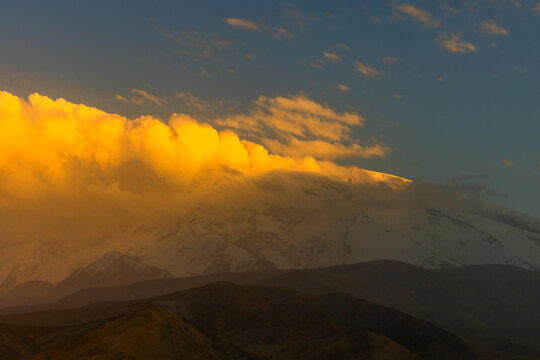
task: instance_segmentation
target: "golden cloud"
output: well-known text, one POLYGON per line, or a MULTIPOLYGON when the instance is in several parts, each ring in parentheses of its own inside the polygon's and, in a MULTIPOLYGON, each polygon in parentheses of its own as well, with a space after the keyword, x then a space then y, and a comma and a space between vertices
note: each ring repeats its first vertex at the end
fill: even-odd
POLYGON ((250 20, 246 19, 234 18, 227 18, 223 20, 230 26, 237 29, 251 31, 258 31, 259 29, 258 25, 254 22, 250 20))
MULTIPOLYGON (((235 189, 256 181, 271 171, 295 171, 315 173, 341 180, 373 184, 383 182, 393 188, 408 183, 397 177, 336 164, 332 160, 361 154, 365 157, 380 156, 389 151, 377 143, 364 147, 348 141, 351 126, 360 126, 364 120, 357 113, 337 112, 304 96, 267 98, 261 96, 256 102, 254 113, 228 118, 244 127, 253 124, 253 128, 261 132, 260 141, 267 139, 266 147, 255 142, 241 139, 238 134, 230 130, 219 130, 207 123, 202 123, 187 115, 174 113, 167 122, 148 116, 132 119, 61 99, 56 100, 34 93, 26 100, 6 92, 0 92, 0 226, 3 261, 19 267, 27 254, 33 259, 44 259, 44 266, 27 265, 35 272, 19 273, 22 277, 58 280, 66 276, 69 269, 73 269, 111 249, 128 249, 136 239, 125 234, 136 229, 154 229, 177 221, 205 201, 226 196, 242 198, 235 189), (275 128, 276 137, 269 137, 268 129, 275 128), (59 264, 66 258, 69 266, 59 264), (11 259, 13 254, 19 254, 16 260, 11 259)), ((5 278, 9 269, 11 265, 0 269, 0 278, 5 278)))
POLYGON ((416 6, 406 3, 395 5, 395 9, 400 12, 421 23, 423 27, 430 28, 437 28, 442 26, 441 22, 428 12, 416 6))
POLYGON ((255 109, 250 113, 231 116, 215 121, 218 125, 241 132, 250 137, 258 139, 272 151, 280 155, 295 157, 312 156, 318 159, 329 160, 347 158, 369 158, 386 156, 391 150, 389 147, 381 145, 375 140, 373 145, 363 146, 355 142, 350 136, 353 128, 363 126, 365 119, 357 113, 347 112, 339 113, 324 104, 319 103, 303 95, 270 98, 262 96, 255 101, 255 109))
POLYGON ((459 35, 447 33, 442 33, 436 40, 436 41, 442 49, 448 52, 462 54, 476 51, 477 47, 470 43, 462 39, 459 35))
POLYGON ((336 62, 340 61, 340 56, 336 54, 330 52, 322 51, 324 58, 332 62, 336 62))
POLYGON ((131 89, 133 96, 129 97, 125 97, 119 94, 116 94, 115 98, 120 101, 127 103, 138 105, 142 105, 146 103, 152 103, 158 106, 162 106, 163 104, 168 102, 167 99, 161 98, 143 90, 137 89, 131 89))
POLYGON ((497 25, 496 21, 492 19, 488 21, 483 21, 480 26, 480 32, 484 34, 493 35, 499 35, 508 36, 509 34, 508 30, 503 27, 497 25))
POLYGON ((375 78, 379 76, 380 75, 380 71, 373 67, 362 63, 358 61, 355 62, 355 67, 354 71, 360 73, 366 77, 375 78))
POLYGON ((199 122, 188 115, 174 114, 166 123, 150 116, 146 116, 131 120, 119 115, 107 113, 96 108, 72 103, 62 99, 54 100, 38 94, 31 94, 27 101, 7 92, 0 92, 0 203, 16 203, 23 198, 34 199, 41 194, 63 193, 80 194, 95 189, 138 195, 146 191, 182 191, 232 176, 251 176, 278 169, 309 171, 337 177, 349 177, 346 168, 326 166, 331 172, 324 172, 317 158, 328 160, 347 157, 366 157, 383 156, 390 150, 379 144, 361 146, 350 140, 351 127, 362 125, 364 120, 359 114, 347 112, 339 113, 304 96, 267 98, 261 95, 255 102, 256 108, 252 113, 221 119, 217 123, 230 129, 249 129, 279 155, 274 155, 261 145, 242 139, 230 130, 219 131, 209 124, 199 122))

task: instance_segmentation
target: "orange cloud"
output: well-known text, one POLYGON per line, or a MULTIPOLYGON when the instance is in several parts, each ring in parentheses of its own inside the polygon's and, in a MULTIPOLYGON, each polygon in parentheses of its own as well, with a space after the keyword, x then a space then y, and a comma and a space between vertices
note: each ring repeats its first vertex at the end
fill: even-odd
MULTIPOLYGON (((274 155, 261 145, 242 139, 230 130, 219 131, 209 124, 200 123, 188 115, 174 114, 166 123, 150 116, 146 116, 132 120, 91 107, 75 104, 62 99, 54 100, 38 94, 29 95, 28 101, 6 92, 0 92, 0 204, 16 204, 22 199, 36 199, 41 194, 61 193, 82 196, 87 192, 101 191, 139 195, 141 191, 176 191, 206 184, 232 176, 251 176, 278 169, 307 171, 323 173, 317 158, 330 160, 347 157, 365 157, 384 156, 390 149, 378 144, 362 146, 350 140, 351 127, 362 125, 364 120, 359 114, 347 112, 339 113, 304 96, 267 98, 262 96, 255 102, 256 108, 252 113, 235 116, 217 121, 220 125, 233 129, 250 129, 278 155, 274 155)), ((328 176, 341 176, 347 171, 336 166, 328 176)))
POLYGON ((334 143, 321 140, 301 140, 293 137, 285 144, 273 139, 263 139, 264 144, 274 153, 296 157, 304 157, 309 155, 319 159, 324 159, 331 160, 349 158, 365 158, 384 157, 393 150, 391 148, 377 143, 369 146, 364 146, 354 143, 347 145, 339 143, 334 143))
POLYGON ((400 62, 401 60, 400 58, 389 56, 383 56, 382 59, 385 63, 391 64, 400 62))
POLYGON ((436 41, 442 49, 448 52, 462 54, 476 51, 477 47, 470 43, 462 39, 459 35, 447 33, 442 33, 436 40, 436 41))
POLYGON ((509 34, 508 30, 503 27, 497 25, 495 21, 495 20, 492 19, 488 21, 483 21, 480 26, 480 32, 484 34, 493 35, 499 35, 508 36, 509 34))
POLYGON ((251 31, 257 31, 259 30, 259 26, 255 23, 252 21, 247 19, 233 18, 227 18, 223 20, 230 26, 237 29, 251 31))
POLYGON ((331 160, 352 156, 379 156, 388 150, 376 143, 364 147, 347 141, 351 126, 360 126, 364 119, 356 113, 337 112, 304 96, 271 98, 259 97, 254 112, 229 118, 244 126, 251 123, 262 132, 258 140, 271 139, 268 132, 272 128, 280 141, 263 145, 243 139, 235 131, 218 129, 184 114, 173 114, 167 122, 148 116, 132 119, 61 99, 56 100, 37 94, 30 95, 27 100, 5 92, 0 92, 0 244, 4 255, 0 259, 5 266, 0 268, 0 279, 6 278, 13 267, 17 269, 17 282, 32 279, 61 280, 70 271, 112 249, 128 250, 145 239, 147 228, 159 229, 165 224, 175 223, 205 200, 223 198, 225 193, 243 202, 242 194, 231 190, 256 181, 270 171, 295 171, 316 173, 337 179, 372 184, 383 182, 393 188, 399 188, 408 183, 400 178, 336 164, 331 160), (300 134, 289 142, 282 142, 290 132, 300 134))
POLYGON ((406 3, 395 5, 395 9, 400 12, 421 23, 423 27, 430 28, 437 28, 442 26, 441 22, 428 12, 416 6, 406 3))
POLYGON ((340 61, 340 56, 336 54, 329 52, 323 51, 323 56, 328 60, 332 62, 336 62, 340 61))
POLYGON ((507 167, 513 167, 513 163, 512 161, 507 159, 504 159, 502 160, 504 165, 507 167))
MULTIPOLYGON (((324 104, 319 103, 303 95, 270 98, 262 96, 255 101, 255 108, 249 114, 240 114, 217 120, 217 124, 240 132, 249 137, 258 139, 272 151, 283 156, 297 157, 312 156, 318 159, 330 160, 348 158, 369 158, 386 156, 392 149, 377 143, 365 146, 358 143, 350 137, 353 127, 363 126, 365 119, 358 114, 349 112, 339 113, 324 104)), ((349 87, 341 89, 346 92, 349 87)))
POLYGON ((137 105, 142 105, 148 102, 154 104, 158 106, 162 106, 163 104, 168 102, 166 99, 158 97, 150 93, 143 90, 135 89, 131 89, 131 92, 135 94, 128 98, 125 97, 119 94, 116 94, 115 98, 120 101, 137 105))
POLYGON ((374 78, 378 77, 380 74, 379 70, 375 69, 375 68, 357 61, 355 63, 355 67, 354 72, 358 72, 367 77, 374 78))

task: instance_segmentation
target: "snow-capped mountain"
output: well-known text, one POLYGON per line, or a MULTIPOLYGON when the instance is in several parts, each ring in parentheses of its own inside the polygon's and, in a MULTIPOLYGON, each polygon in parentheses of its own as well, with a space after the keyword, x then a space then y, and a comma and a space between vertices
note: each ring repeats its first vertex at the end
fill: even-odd
POLYGON ((236 271, 270 267, 285 268, 309 268, 382 259, 393 259, 427 267, 489 263, 510 264, 531 269, 540 269, 540 222, 533 218, 475 200, 468 200, 452 193, 446 193, 444 188, 432 189, 429 184, 414 186, 400 192, 383 185, 371 186, 338 182, 322 177, 296 173, 273 173, 220 199, 200 204, 198 208, 167 228, 139 232, 132 235, 132 246, 127 249, 132 255, 149 263, 156 264, 177 276, 223 271, 236 271))
POLYGON ((117 251, 111 251, 96 261, 88 265, 82 267, 76 270, 63 280, 56 285, 57 290, 61 292, 68 293, 84 288, 107 286, 125 285, 142 281, 162 278, 171 277, 170 273, 155 266, 143 263, 129 256, 122 254, 117 251))
POLYGON ((51 302, 79 290, 88 288, 99 287, 127 285, 145 281, 171 277, 171 274, 155 266, 143 263, 133 258, 116 251, 112 251, 107 253, 96 261, 77 269, 63 280, 54 285, 49 282, 40 281, 38 280, 28 281, 18 285, 7 291, 0 298, 0 306, 4 307, 9 306, 51 302))
MULTIPOLYGON (((99 247, 94 246, 91 253, 82 249, 77 252, 60 248, 41 254, 33 264, 31 256, 0 266, 6 285, 11 276, 16 279, 11 284, 35 279, 56 282, 61 279, 48 278, 48 274, 62 273, 58 267, 67 275, 76 269, 76 264, 91 263, 108 251, 115 249, 129 255, 132 260, 150 264, 175 276, 181 276, 226 271, 241 271, 268 268, 310 268, 382 259, 392 259, 426 267, 434 267, 497 263, 513 265, 529 269, 540 269, 540 220, 495 206, 453 191, 447 187, 417 182, 398 184, 399 178, 394 178, 390 187, 386 182, 375 184, 340 182, 315 174, 278 171, 269 173, 264 176, 224 186, 198 202, 167 224, 134 224, 132 229, 110 237, 99 247), (56 272, 42 270, 54 266, 56 272)), ((106 280, 123 279, 123 270, 109 264, 120 254, 112 252, 101 260, 74 273, 78 283, 99 284, 106 280)), ((152 276, 158 271, 146 269, 152 276)))

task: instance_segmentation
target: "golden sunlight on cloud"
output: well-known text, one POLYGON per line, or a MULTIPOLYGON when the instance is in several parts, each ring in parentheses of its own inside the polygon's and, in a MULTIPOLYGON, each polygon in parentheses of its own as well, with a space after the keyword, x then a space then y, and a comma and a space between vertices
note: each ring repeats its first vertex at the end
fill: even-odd
POLYGON ((262 96, 255 101, 255 109, 250 113, 231 116, 216 121, 218 125, 238 131, 265 144, 272 151, 282 155, 296 157, 313 156, 319 159, 356 158, 369 158, 386 155, 392 150, 373 139, 374 144, 367 146, 361 146, 350 137, 353 127, 363 126, 364 118, 358 114, 349 112, 339 113, 324 104, 318 103, 302 95, 295 96, 270 98, 262 96))
POLYGON ((120 101, 137 105, 142 105, 146 103, 152 103, 158 106, 162 106, 163 104, 168 102, 166 99, 160 98, 154 95, 143 90, 135 89, 130 89, 133 94, 131 97, 125 97, 119 94, 116 94, 115 98, 120 101))
POLYGON ((348 86, 343 84, 339 84, 335 87, 339 90, 343 92, 347 92, 351 91, 351 87, 348 86))
POLYGON ((340 61, 340 56, 337 55, 333 53, 329 52, 323 51, 323 56, 328 60, 332 62, 336 62, 340 61))
POLYGON ((507 159, 503 159, 503 164, 507 167, 513 167, 513 165, 512 161, 511 161, 507 159))
POLYGON ((430 28, 437 28, 442 26, 441 22, 428 12, 416 6, 409 4, 403 3, 395 6, 395 9, 401 13, 406 15, 413 19, 413 20, 417 21, 421 23, 423 27, 430 28))
POLYGON ((9 204, 19 203, 21 199, 36 201, 38 195, 60 193, 81 197, 86 192, 103 191, 117 194, 159 191, 180 191, 236 176, 251 176, 278 169, 316 172, 344 179, 363 171, 356 168, 346 168, 330 163, 316 160, 314 156, 323 160, 355 156, 372 157, 385 155, 390 149, 378 144, 365 147, 353 143, 345 147, 341 142, 349 142, 350 126, 361 126, 364 118, 354 113, 337 113, 328 107, 314 102, 303 96, 270 98, 260 97, 256 102, 257 109, 252 114, 235 116, 219 122, 231 128, 251 129, 278 151, 291 156, 272 155, 263 145, 240 139, 238 135, 229 130, 219 131, 209 124, 201 123, 187 115, 175 114, 165 123, 150 116, 146 116, 131 120, 119 115, 107 113, 95 108, 71 103, 63 99, 55 100, 33 93, 27 101, 7 92, 0 92, 0 203, 9 204), (270 126, 278 139, 271 143, 270 126), (290 139, 284 143, 277 140, 290 139))
POLYGON ((280 168, 317 171, 317 162, 312 158, 296 159, 272 155, 260 145, 239 139, 237 135, 229 131, 219 132, 208 124, 200 123, 187 115, 174 114, 166 124, 148 115, 131 121, 122 116, 106 113, 95 108, 74 104, 61 99, 55 100, 36 94, 30 96, 28 102, 6 92, 0 92, 0 178, 3 189, 17 190, 1 194, 25 193, 32 189, 36 190, 48 185, 65 186, 70 183, 82 181, 97 184, 116 183, 119 171, 128 163, 136 162, 170 185, 182 185, 196 178, 206 171, 226 168, 247 175, 280 168))
POLYGON ((508 30, 503 27, 497 25, 495 21, 495 20, 492 19, 488 21, 483 21, 480 26, 480 32, 484 34, 493 35, 499 35, 508 36, 509 34, 508 30))
POLYGON ((379 76, 380 72, 376 69, 375 68, 357 61, 355 63, 355 67, 354 71, 358 73, 360 73, 366 77, 375 78, 379 76))
POLYGON ((462 54, 476 51, 477 47, 470 43, 462 39, 459 35, 448 33, 442 33, 436 40, 436 41, 442 49, 448 52, 462 54))
POLYGON ((400 58, 389 56, 383 56, 382 59, 385 63, 392 64, 400 62, 401 60, 400 58))
POLYGON ((254 22, 250 20, 246 19, 232 18, 227 18, 223 20, 230 26, 237 29, 251 31, 257 31, 259 30, 259 26, 254 22))
MULTIPOLYGON (((0 227, 2 234, 0 246, 7 253, 30 254, 60 247, 64 254, 80 254, 79 258, 88 260, 114 248, 129 248, 135 238, 122 235, 135 229, 144 229, 177 222, 180 217, 190 212, 206 200, 219 200, 228 194, 243 202, 243 194, 235 190, 256 182, 270 171, 297 171, 314 173, 340 180, 366 184, 385 184, 395 190, 404 188, 410 181, 398 177, 336 164, 332 159, 361 155, 365 157, 382 156, 389 150, 376 143, 366 147, 347 142, 351 126, 360 126, 364 119, 355 113, 338 113, 303 96, 270 98, 260 97, 256 102, 256 110, 246 115, 233 117, 224 122, 236 123, 248 130, 250 126, 261 133, 260 142, 276 140, 268 144, 289 156, 271 154, 263 145, 242 139, 234 132, 227 130, 220 131, 208 124, 199 122, 187 115, 175 114, 165 123, 149 115, 132 120, 91 107, 72 103, 62 99, 55 100, 34 93, 26 100, 5 92, 0 92, 0 227), (275 123, 276 138, 267 133, 275 123)), ((58 280, 66 276, 65 268, 59 267, 58 273, 45 275, 58 280)), ((73 262, 72 269, 81 265, 73 262)))

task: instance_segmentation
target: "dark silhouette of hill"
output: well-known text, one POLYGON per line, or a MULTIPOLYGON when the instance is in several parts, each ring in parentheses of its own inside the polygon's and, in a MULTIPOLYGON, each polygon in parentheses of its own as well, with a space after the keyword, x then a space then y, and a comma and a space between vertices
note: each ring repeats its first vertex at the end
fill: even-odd
POLYGON ((217 281, 228 281, 240 284, 255 284, 277 286, 298 290, 302 292, 318 295, 336 292, 347 292, 359 298, 399 310, 448 330, 488 353, 523 358, 540 358, 540 272, 502 265, 486 265, 428 270, 407 264, 393 261, 375 261, 366 263, 305 270, 273 270, 257 272, 217 274, 199 277, 153 280, 125 286, 81 290, 62 299, 55 304, 25 308, 5 309, 3 313, 28 311, 44 309, 76 307, 99 301, 120 301, 133 300, 160 295, 204 285, 217 281))
POLYGON ((396 310, 358 299, 349 294, 339 293, 314 296, 287 289, 264 286, 240 286, 222 281, 205 286, 149 299, 127 302, 95 304, 75 309, 54 310, 14 315, 5 315, 0 318, 0 352, 4 359, 87 359, 97 355, 101 359, 178 359, 182 358, 217 359, 438 359, 472 359, 478 357, 470 347, 456 336, 431 324, 396 310))

